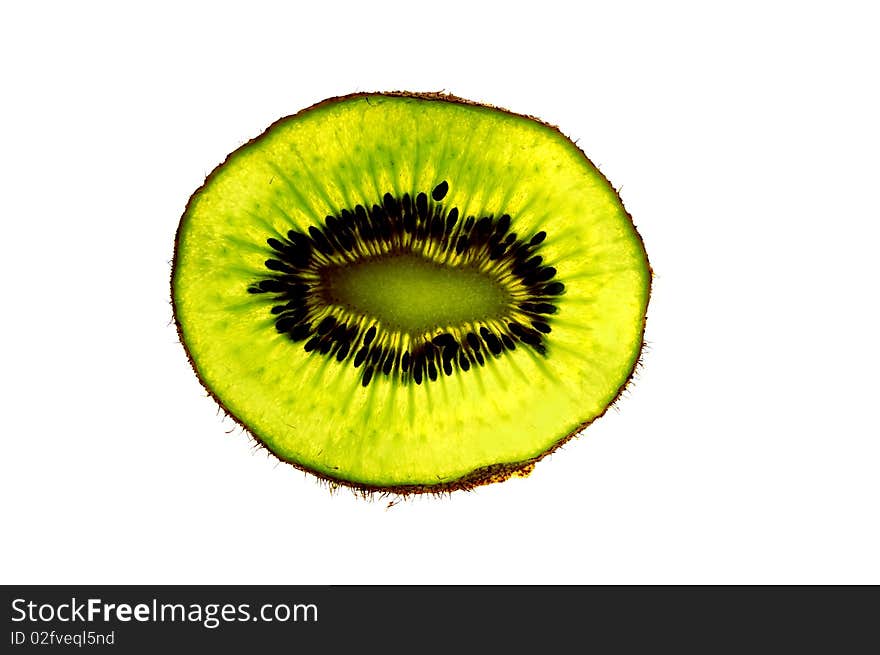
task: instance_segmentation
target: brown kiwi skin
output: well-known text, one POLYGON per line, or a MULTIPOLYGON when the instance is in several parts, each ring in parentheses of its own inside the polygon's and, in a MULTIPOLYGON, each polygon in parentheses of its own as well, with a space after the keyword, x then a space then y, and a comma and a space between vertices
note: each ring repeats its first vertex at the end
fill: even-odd
POLYGON ((642 239, 629 212, 623 209, 632 224, 649 272, 648 287, 644 303, 638 354, 624 381, 620 386, 612 400, 600 414, 583 423, 537 456, 521 461, 495 464, 478 468, 457 479, 430 484, 392 485, 386 486, 365 484, 335 477, 283 457, 272 451, 260 437, 249 430, 247 425, 231 412, 205 383, 183 337, 182 327, 178 319, 174 293, 180 237, 183 221, 194 201, 212 180, 215 174, 222 169, 241 151, 258 141, 278 124, 308 113, 329 104, 359 98, 368 99, 375 96, 404 97, 489 108, 515 116, 528 118, 558 133, 571 142, 585 160, 615 192, 616 197, 623 208, 619 193, 579 147, 561 132, 557 126, 545 122, 531 115, 519 114, 503 108, 462 98, 445 92, 388 91, 384 92, 360 92, 328 98, 301 110, 293 115, 282 117, 271 124, 259 135, 240 146, 209 174, 202 185, 189 198, 175 234, 170 282, 171 302, 178 339, 199 382, 224 414, 238 424, 253 441, 276 459, 314 476, 333 490, 345 486, 364 498, 391 496, 405 497, 422 494, 447 495, 455 491, 468 491, 483 485, 504 481, 514 477, 524 477, 530 474, 537 462, 554 452, 579 434, 616 404, 633 381, 636 372, 642 364, 645 348, 644 338, 647 321, 647 309, 652 292, 654 274, 642 239))

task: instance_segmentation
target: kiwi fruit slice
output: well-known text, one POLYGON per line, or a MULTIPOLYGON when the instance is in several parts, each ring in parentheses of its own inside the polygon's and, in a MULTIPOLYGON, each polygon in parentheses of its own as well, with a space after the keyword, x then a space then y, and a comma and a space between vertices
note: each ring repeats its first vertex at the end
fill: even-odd
POLYGON ((402 493, 439 492, 469 487, 529 472, 535 463, 607 410, 631 378, 642 348, 651 272, 641 239, 613 187, 568 138, 540 120, 442 94, 366 93, 330 99, 277 122, 229 156, 191 197, 177 231, 172 278, 173 311, 180 336, 198 378, 223 409, 279 458, 329 481, 362 489, 402 493))

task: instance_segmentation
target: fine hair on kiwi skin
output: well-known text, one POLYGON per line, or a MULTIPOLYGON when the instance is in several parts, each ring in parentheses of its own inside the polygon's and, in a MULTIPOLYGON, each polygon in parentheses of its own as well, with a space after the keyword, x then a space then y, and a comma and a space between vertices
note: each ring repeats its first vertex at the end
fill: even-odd
MULTIPOLYGON (((336 477, 326 472, 317 470, 281 455, 268 446, 264 440, 235 415, 203 380, 185 339, 174 301, 174 281, 172 272, 172 304, 176 329, 190 363, 207 393, 217 404, 221 411, 243 429, 258 446, 263 448, 274 457, 312 475, 329 486, 331 490, 346 487, 367 498, 376 494, 404 497, 419 494, 444 495, 457 490, 469 490, 482 485, 529 474, 539 460, 561 447, 618 402, 627 387, 631 384, 644 352, 645 311, 641 325, 641 338, 637 355, 628 373, 611 401, 600 414, 583 423, 548 449, 528 459, 477 468, 469 474, 449 482, 440 481, 435 484, 373 485, 336 477)), ((276 126, 330 104, 345 100, 361 98, 369 102, 374 93, 356 93, 324 100, 293 115, 279 119, 258 136, 235 150, 206 179, 204 183, 191 197, 184 212, 184 217, 199 194, 238 152, 257 142, 276 126)), ((381 96, 416 98, 423 100, 486 107, 516 116, 521 116, 500 108, 475 102, 444 93, 415 93, 396 91, 382 92, 381 96)), ((441 188, 448 183, 444 180, 437 180, 437 187, 423 190, 435 200, 446 192, 441 188)), ((179 251, 182 221, 176 235, 172 267, 176 268, 179 251)), ((525 117, 557 132, 557 128, 531 116, 525 117)), ((652 274, 649 264, 646 296, 650 298, 652 274)), ((251 293, 263 292, 258 288, 252 286, 251 293)), ((370 382, 369 378, 364 381, 364 387, 370 382)))

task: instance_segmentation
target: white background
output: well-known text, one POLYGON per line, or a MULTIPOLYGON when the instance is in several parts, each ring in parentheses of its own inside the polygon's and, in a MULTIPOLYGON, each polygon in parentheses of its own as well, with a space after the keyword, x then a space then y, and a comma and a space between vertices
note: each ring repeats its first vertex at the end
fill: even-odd
POLYGON ((2 226, 0 232, 2 415, 0 582, 6 583, 880 583, 880 446, 876 415, 880 161, 877 20, 869 3, 673 3, 540 3, 311 3, 163 4, 7 3, 0 14, 2 226), (174 231, 188 197, 225 155, 281 117, 330 96, 358 90, 442 90, 541 117, 571 136, 618 187, 646 243, 656 275, 647 333, 650 345, 637 381, 616 408, 579 438, 538 465, 531 477, 448 497, 366 501, 345 490, 332 494, 315 480, 271 459, 217 411, 192 374, 173 328, 168 285, 174 231))

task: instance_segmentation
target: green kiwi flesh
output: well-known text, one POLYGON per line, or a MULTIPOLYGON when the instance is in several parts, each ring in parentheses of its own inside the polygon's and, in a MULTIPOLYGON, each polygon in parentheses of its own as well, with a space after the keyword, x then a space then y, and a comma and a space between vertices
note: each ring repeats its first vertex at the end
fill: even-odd
POLYGON ((439 94, 380 93, 333 98, 280 121, 229 156, 190 199, 178 229, 172 275, 172 301, 179 334, 200 381, 223 408, 277 457, 327 480, 365 490, 417 493, 467 488, 529 472, 534 463, 603 414, 630 380, 642 349, 651 273, 643 244, 613 187, 569 139, 537 119, 439 94))

